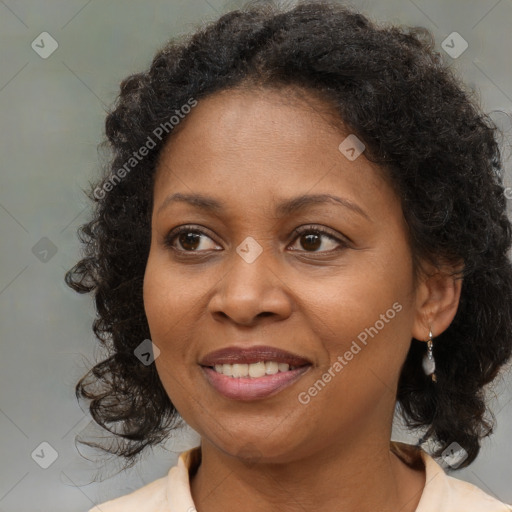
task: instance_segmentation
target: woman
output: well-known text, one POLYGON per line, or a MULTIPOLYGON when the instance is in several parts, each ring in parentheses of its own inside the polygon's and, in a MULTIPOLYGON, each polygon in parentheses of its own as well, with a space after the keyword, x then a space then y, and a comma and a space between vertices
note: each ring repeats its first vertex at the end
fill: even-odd
POLYGON ((512 508, 474 486, 447 476, 433 455, 453 470, 468 466, 478 455, 481 439, 491 432, 482 391, 512 355, 512 269, 507 254, 511 244, 511 225, 506 215, 496 128, 433 51, 432 37, 425 31, 375 25, 359 13, 329 2, 304 2, 289 10, 261 6, 229 13, 184 40, 170 42, 155 57, 149 70, 124 79, 117 103, 105 122, 112 157, 107 175, 90 193, 97 206, 93 220, 80 229, 87 253, 65 278, 79 292, 94 292, 98 314, 93 330, 111 352, 77 384, 77 396, 88 398, 94 421, 116 434, 117 442, 103 448, 133 464, 144 448, 162 442, 182 418, 201 435, 201 446, 183 453, 168 475, 130 494, 94 507, 93 511, 302 511, 503 512, 512 508), (417 446, 389 441, 396 403, 406 423, 423 434, 417 446), (430 454, 420 446, 430 440, 430 454))

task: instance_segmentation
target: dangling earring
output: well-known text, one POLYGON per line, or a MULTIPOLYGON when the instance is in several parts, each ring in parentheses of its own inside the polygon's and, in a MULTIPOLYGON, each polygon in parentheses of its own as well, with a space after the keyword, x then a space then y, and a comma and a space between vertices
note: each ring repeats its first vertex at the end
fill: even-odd
POLYGON ((429 338, 427 341, 427 353, 423 357, 423 361, 422 363, 423 369, 426 375, 431 375, 432 381, 437 383, 437 378, 435 372, 436 367, 435 362, 433 355, 432 349, 433 345, 433 335, 431 329, 429 329, 429 338))

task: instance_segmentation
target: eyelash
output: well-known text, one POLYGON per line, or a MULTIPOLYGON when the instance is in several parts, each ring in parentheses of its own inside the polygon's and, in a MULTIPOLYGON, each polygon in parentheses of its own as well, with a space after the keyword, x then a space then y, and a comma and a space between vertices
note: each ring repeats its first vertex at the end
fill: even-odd
MULTIPOLYGON (((349 246, 348 242, 342 240, 324 228, 319 226, 309 225, 307 226, 302 226, 294 230, 292 234, 294 236, 293 241, 294 242, 303 234, 308 233, 322 235, 339 244, 338 248, 327 251, 297 251, 300 252, 305 252, 311 254, 331 254, 349 246)), ((191 233, 203 235, 213 240, 206 232, 191 225, 184 225, 173 230, 164 238, 164 246, 186 255, 196 255, 202 252, 209 252, 207 251, 189 251, 176 248, 174 245, 175 240, 183 233, 191 233)))

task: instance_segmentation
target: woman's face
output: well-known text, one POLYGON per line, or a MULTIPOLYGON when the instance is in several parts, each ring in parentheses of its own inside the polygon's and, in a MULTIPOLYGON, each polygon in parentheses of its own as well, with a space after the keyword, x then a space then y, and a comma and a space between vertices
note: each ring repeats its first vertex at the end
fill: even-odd
POLYGON ((180 415, 208 442, 231 455, 260 457, 270 461, 291 461, 323 450, 327 453, 359 438, 369 442, 389 438, 398 377, 415 329, 419 330, 411 254, 399 198, 374 165, 361 155, 340 145, 349 134, 336 130, 319 111, 325 107, 312 98, 307 103, 285 100, 291 97, 288 92, 219 92, 199 102, 163 151, 155 179, 151 246, 144 282, 144 303, 153 343, 161 350, 155 362, 162 383, 180 415), (205 201, 169 198, 176 193, 189 197, 200 195, 205 201), (173 237, 177 227, 187 225, 185 232, 173 237))

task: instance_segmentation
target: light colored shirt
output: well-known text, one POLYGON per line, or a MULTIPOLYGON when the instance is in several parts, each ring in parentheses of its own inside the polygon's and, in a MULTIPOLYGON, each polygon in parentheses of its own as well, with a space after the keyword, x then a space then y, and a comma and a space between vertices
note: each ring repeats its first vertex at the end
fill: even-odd
MULTIPOLYGON (((392 451, 411 467, 425 467, 426 482, 416 512, 512 512, 512 507, 492 497, 474 485, 447 475, 442 467, 429 455, 424 451, 408 444, 392 441, 390 446, 392 451)), ((199 446, 181 454, 175 466, 170 469, 167 475, 150 483, 131 493, 95 506, 89 512, 196 512, 191 494, 189 474, 194 474, 201 462, 201 452, 199 446)))

